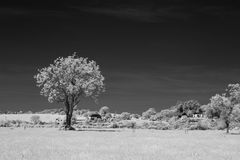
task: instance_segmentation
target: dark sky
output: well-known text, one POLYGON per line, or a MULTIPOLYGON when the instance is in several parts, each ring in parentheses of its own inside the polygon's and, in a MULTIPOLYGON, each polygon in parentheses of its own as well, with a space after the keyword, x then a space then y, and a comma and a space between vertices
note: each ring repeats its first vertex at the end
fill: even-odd
POLYGON ((6 3, 0 2, 0 51, 1 55, 0 62, 0 110, 28 110, 37 111, 47 108, 61 107, 62 104, 49 104, 46 98, 39 95, 40 90, 34 83, 33 75, 37 73, 37 69, 47 66, 56 58, 60 56, 66 57, 74 52, 78 52, 80 56, 87 57, 94 60, 100 65, 102 72, 106 79, 106 92, 100 96, 99 104, 95 104, 91 99, 84 99, 78 107, 97 110, 104 105, 109 106, 113 112, 120 112, 124 111, 140 113, 150 107, 155 107, 158 111, 173 105, 179 100, 197 99, 202 104, 207 103, 212 95, 223 92, 227 84, 239 82, 240 76, 240 11, 235 1, 228 0, 224 1, 213 1, 206 3, 202 1, 178 0, 165 0, 161 1, 153 0, 83 0, 79 1, 68 1, 64 2, 54 1, 10 2, 6 3))

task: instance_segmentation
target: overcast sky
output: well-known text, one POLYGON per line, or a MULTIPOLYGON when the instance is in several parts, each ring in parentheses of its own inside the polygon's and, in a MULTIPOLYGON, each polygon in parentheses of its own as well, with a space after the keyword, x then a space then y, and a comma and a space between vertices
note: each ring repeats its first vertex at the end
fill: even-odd
POLYGON ((36 1, 29 3, 18 2, 18 4, 9 2, 0 5, 0 51, 1 55, 0 62, 0 110, 28 110, 37 111, 47 108, 62 107, 62 104, 54 104, 48 103, 47 98, 41 96, 32 76, 37 73, 37 69, 47 66, 60 56, 66 57, 77 51, 79 56, 87 57, 96 61, 100 66, 102 73, 106 79, 106 92, 100 96, 99 103, 95 104, 91 99, 85 99, 79 104, 79 108, 86 108, 97 110, 104 105, 109 106, 113 112, 120 112, 124 111, 140 113, 150 107, 154 107, 158 111, 173 105, 179 100, 197 99, 202 104, 208 103, 210 97, 215 94, 223 92, 227 84, 239 82, 240 76, 240 29, 240 12, 237 5, 232 1, 213 1, 206 3, 201 1, 177 0, 154 1, 150 0, 133 0, 127 1, 113 0, 82 0, 78 2, 70 1, 63 3, 56 1, 48 2, 36 1))

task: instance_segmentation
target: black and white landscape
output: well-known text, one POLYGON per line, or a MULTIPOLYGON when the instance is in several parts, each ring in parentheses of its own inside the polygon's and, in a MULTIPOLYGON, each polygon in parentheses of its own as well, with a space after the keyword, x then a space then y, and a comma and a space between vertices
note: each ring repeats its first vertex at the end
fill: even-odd
POLYGON ((66 2, 54 1, 28 1, 20 2, 9 1, 0 3, 0 120, 0 160, 7 160, 24 159, 28 160, 37 159, 66 160, 70 159, 109 160, 127 159, 136 160, 169 159, 173 160, 198 159, 210 160, 214 159, 237 160, 240 156, 240 51, 240 10, 234 0, 213 1, 167 0, 163 1, 143 0, 112 1, 108 0, 87 0, 75 1, 71 0, 66 2))

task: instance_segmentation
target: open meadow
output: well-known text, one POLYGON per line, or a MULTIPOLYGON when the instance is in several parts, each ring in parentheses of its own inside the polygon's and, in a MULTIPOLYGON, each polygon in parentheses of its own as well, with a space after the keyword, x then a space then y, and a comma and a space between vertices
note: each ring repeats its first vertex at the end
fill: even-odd
POLYGON ((153 130, 131 129, 96 131, 62 131, 55 128, 28 128, 25 130, 22 128, 0 128, 0 140, 1 144, 0 151, 0 160, 81 160, 158 160, 211 160, 215 159, 220 160, 238 160, 240 156, 240 137, 237 133, 228 135, 223 131, 189 131, 186 133, 182 130, 169 130, 165 131, 161 130, 153 130))
POLYGON ((0 121, 5 121, 9 120, 10 121, 15 120, 15 121, 17 120, 22 121, 31 122, 31 117, 35 115, 35 116, 39 116, 41 121, 44 122, 48 123, 51 122, 55 122, 57 118, 64 118, 65 116, 66 115, 50 114, 0 114, 0 121))

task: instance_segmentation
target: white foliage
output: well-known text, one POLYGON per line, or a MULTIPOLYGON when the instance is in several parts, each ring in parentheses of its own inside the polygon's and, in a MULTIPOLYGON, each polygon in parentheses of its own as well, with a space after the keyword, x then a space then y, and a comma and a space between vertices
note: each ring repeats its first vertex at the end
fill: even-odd
POLYGON ((74 54, 65 58, 59 57, 48 67, 40 69, 38 74, 34 76, 38 87, 41 87, 41 91, 40 94, 47 97, 49 102, 64 102, 66 97, 71 96, 76 103, 81 96, 90 97, 96 98, 101 92, 104 92, 104 78, 101 73, 98 66, 95 61, 90 61, 86 58, 78 57, 74 54))

